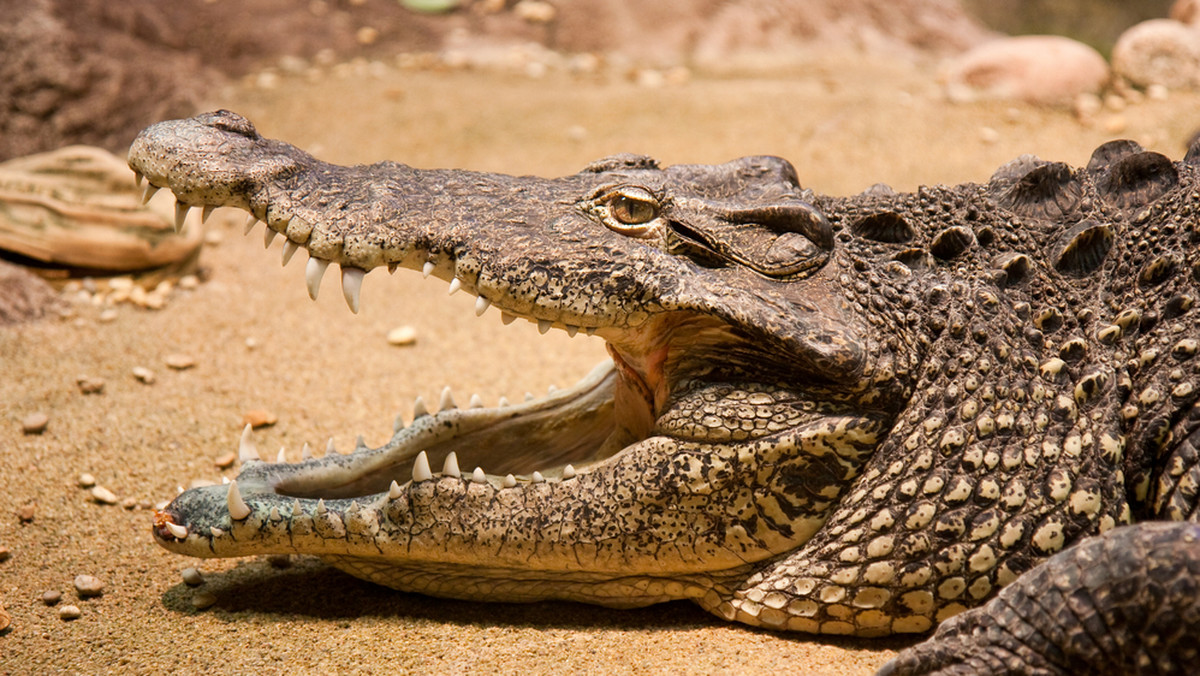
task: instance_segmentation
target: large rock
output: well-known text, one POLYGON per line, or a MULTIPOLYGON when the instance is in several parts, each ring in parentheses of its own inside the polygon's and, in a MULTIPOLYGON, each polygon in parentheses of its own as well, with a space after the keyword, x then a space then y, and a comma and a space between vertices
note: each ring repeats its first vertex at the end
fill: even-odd
POLYGON ((1079 95, 1100 92, 1110 79, 1108 64, 1096 50, 1080 42, 1060 36, 1019 36, 993 40, 973 49, 949 62, 945 74, 947 93, 952 100, 963 102, 984 99, 1011 99, 1046 105, 1070 105, 1079 95))
POLYGON ((1200 27, 1169 19, 1154 19, 1135 25, 1122 34, 1114 47, 1112 55, 1113 69, 1116 74, 1138 87, 1160 85, 1173 89, 1200 89, 1200 27))

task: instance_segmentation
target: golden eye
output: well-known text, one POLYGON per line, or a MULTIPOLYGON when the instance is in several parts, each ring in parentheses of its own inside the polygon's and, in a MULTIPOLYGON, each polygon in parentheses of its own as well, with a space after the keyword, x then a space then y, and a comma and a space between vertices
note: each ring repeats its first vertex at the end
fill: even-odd
POLYGON ((638 188, 624 188, 609 197, 609 206, 612 217, 620 223, 628 225, 639 225, 647 223, 658 217, 660 209, 659 203, 648 191, 638 188))

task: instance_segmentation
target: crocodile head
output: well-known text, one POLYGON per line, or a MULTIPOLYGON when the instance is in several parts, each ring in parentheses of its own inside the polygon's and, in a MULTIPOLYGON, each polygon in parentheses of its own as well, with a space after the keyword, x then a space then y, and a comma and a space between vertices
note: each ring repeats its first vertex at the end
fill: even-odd
POLYGON ((183 214, 190 207, 238 206, 286 238, 285 256, 306 247, 308 291, 315 298, 327 265, 338 264, 346 301, 355 312, 364 273, 378 267, 419 269, 476 296, 478 314, 494 306, 507 323, 518 317, 552 328, 601 336, 612 358, 574 387, 523 403, 457 408, 447 395, 433 414, 419 401, 413 422, 382 447, 288 463, 263 463, 250 453, 235 483, 187 490, 158 515, 153 536, 171 551, 205 557, 295 552, 319 555, 357 575, 399 588, 477 599, 574 598, 621 606, 706 595, 726 578, 795 548, 818 530, 898 409, 907 383, 898 348, 906 339, 904 317, 871 319, 899 322, 887 343, 865 338, 866 319, 841 292, 834 228, 799 184, 792 165, 776 157, 747 157, 721 165, 660 167, 648 157, 623 155, 597 161, 575 176, 548 179, 448 170, 420 170, 393 163, 346 167, 321 162, 290 145, 260 137, 249 121, 229 111, 148 127, 130 147, 130 166, 154 188, 173 190, 183 214))

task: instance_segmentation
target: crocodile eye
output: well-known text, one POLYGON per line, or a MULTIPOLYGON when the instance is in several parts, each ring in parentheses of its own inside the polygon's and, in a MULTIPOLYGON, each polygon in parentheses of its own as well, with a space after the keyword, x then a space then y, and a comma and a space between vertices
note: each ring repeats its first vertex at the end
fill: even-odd
POLYGON ((632 187, 625 187, 614 193, 609 198, 608 203, 612 217, 621 224, 628 225, 640 225, 648 223, 658 217, 660 209, 659 202, 654 196, 644 189, 632 187))

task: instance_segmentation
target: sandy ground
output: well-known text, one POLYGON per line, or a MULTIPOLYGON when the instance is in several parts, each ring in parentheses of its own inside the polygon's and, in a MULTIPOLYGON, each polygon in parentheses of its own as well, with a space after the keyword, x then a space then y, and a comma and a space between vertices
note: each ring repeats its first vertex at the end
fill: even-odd
MULTIPOLYGON (((243 411, 269 408, 280 422, 255 434, 260 449, 286 448, 294 460, 304 442, 322 446, 328 437, 347 450, 360 432, 371 446, 384 442, 397 411, 409 418, 414 396, 432 399, 449 383, 463 401, 477 391, 489 402, 576 381, 604 356, 600 341, 553 332, 543 337, 527 322, 503 327, 494 311, 477 320, 466 295, 447 297, 444 284, 409 273, 369 275, 357 317, 348 312, 332 280, 316 304, 304 292, 302 258, 281 270, 278 241, 264 255, 259 234, 242 239, 240 214, 218 212, 210 226, 224 238, 204 253, 212 279, 194 291, 176 293, 161 312, 121 306, 114 322, 98 322, 99 309, 79 305, 76 318, 0 329, 0 485, 5 499, 0 518, 0 544, 12 553, 0 566, 0 600, 12 616, 12 627, 0 636, 0 673, 626 673, 870 673, 908 642, 838 640, 772 634, 721 623, 687 603, 623 612, 571 604, 493 605, 441 601, 377 588, 306 559, 283 571, 261 560, 197 562, 169 554, 151 543, 149 510, 96 505, 75 478, 87 471, 120 497, 157 503, 194 479, 220 480, 212 459, 236 448, 243 411), (199 562, 216 606, 196 612, 178 571, 199 562), (54 588, 82 609, 82 618, 64 623, 39 597, 54 588), (107 583, 102 598, 78 601, 71 580, 83 572, 107 583), (388 346, 384 334, 401 323, 415 326, 420 341, 408 349, 388 346), (22 435, 21 418, 40 409, 52 417, 44 435, 22 435), (104 394, 82 395, 74 383, 81 374, 105 379, 104 394), (195 358, 195 368, 174 372, 162 360, 175 352, 195 358), (157 372, 157 382, 144 386, 129 373, 139 364, 157 372), (33 522, 20 523, 16 510, 36 502, 33 522)), ((620 79, 528 78, 477 73, 385 72, 283 80, 276 88, 234 87, 211 103, 247 114, 261 129, 339 163, 396 159, 412 164, 552 175, 572 173, 599 156, 624 150, 653 154, 665 163, 720 162, 740 155, 771 153, 793 160, 805 185, 830 194, 855 193, 881 180, 905 191, 924 183, 984 181, 996 167, 1023 152, 1082 165, 1098 142, 1125 135, 1176 158, 1197 120, 1200 96, 1179 94, 1102 113, 1098 125, 1084 127, 1067 114, 1004 104, 952 106, 942 101, 928 69, 827 59, 793 75, 754 79, 701 79, 651 90, 620 79)))

